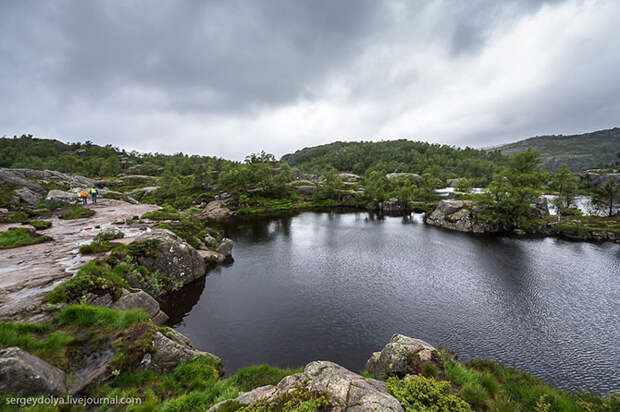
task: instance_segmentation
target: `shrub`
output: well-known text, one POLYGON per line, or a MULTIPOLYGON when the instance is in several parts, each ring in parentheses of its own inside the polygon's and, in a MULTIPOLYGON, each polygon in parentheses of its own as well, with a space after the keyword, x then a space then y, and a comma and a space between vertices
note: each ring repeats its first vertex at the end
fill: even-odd
POLYGON ((24 223, 28 221, 29 217, 27 213, 19 211, 11 211, 5 216, 1 218, 0 219, 0 223, 24 223))
POLYGON ((40 243, 51 239, 50 237, 37 235, 30 231, 33 229, 21 228, 11 228, 0 233, 0 249, 6 249, 29 245, 40 243))
POLYGON ((52 222, 48 221, 40 220, 31 220, 26 223, 32 226, 37 230, 44 230, 49 228, 52 226, 52 222))
POLYGON ((237 386, 240 390, 244 392, 252 390, 254 388, 267 385, 276 385, 279 381, 285 377, 295 373, 302 372, 302 369, 293 370, 291 369, 282 369, 265 364, 253 366, 239 370, 237 373, 230 378, 231 382, 237 386))
POLYGON ((487 399, 487 391, 481 384, 477 383, 473 383, 467 382, 462 387, 459 392, 460 397, 476 408, 481 409, 485 407, 487 399))
POLYGON ((438 381, 432 378, 428 378, 420 376, 407 376, 401 380, 395 377, 388 378, 387 383, 387 388, 390 394, 396 398, 407 411, 427 411, 446 412, 471 411, 469 404, 457 396, 451 393, 451 384, 447 381, 438 381))
POLYGON ((52 326, 48 323, 18 323, 9 322, 0 324, 0 347, 18 346, 22 349, 33 353, 52 362, 59 357, 60 350, 75 341, 74 337, 66 332, 60 331, 52 332, 52 326))
POLYGON ((90 209, 84 208, 80 206, 75 206, 62 212, 59 218, 66 220, 72 220, 76 219, 89 217, 95 214, 95 211, 90 209))

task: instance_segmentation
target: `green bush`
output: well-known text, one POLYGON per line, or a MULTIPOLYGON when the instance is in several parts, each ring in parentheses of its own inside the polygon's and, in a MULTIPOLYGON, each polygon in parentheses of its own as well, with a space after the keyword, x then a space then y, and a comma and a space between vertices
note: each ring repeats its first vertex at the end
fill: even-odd
POLYGON ((29 245, 40 243, 51 239, 50 237, 33 234, 30 229, 24 228, 11 228, 0 233, 0 249, 6 249, 29 245))
POLYGON ((75 338, 71 335, 62 331, 56 331, 52 332, 52 325, 48 323, 18 323, 9 322, 0 324, 0 348, 15 346, 27 351, 32 352, 39 356, 48 360, 57 358, 61 349, 74 342, 75 338))
POLYGON ((282 369, 265 364, 260 364, 262 365, 251 366, 247 368, 240 370, 230 378, 231 382, 239 388, 239 390, 245 392, 257 387, 268 385, 276 385, 280 380, 289 375, 296 373, 302 372, 302 369, 298 369, 294 370, 290 369, 282 369))
POLYGON ((474 383, 466 382, 462 387, 459 392, 460 397, 470 404, 476 408, 481 409, 485 407, 488 398, 486 389, 482 385, 478 383, 474 383))
POLYGON ((43 220, 31 220, 26 223, 32 226, 37 230, 44 230, 49 228, 52 226, 52 222, 43 220))
POLYGON ((0 219, 0 223, 24 223, 28 221, 29 217, 27 213, 20 211, 11 211, 5 216, 1 218, 0 219))
POLYGON ((451 384, 447 381, 438 381, 432 378, 428 378, 421 376, 407 376, 401 380, 395 377, 388 378, 387 383, 387 388, 390 394, 396 398, 403 406, 407 412, 419 411, 422 412, 458 412, 471 411, 470 405, 462 399, 451 393, 451 384))
POLYGON ((75 206, 71 208, 66 210, 61 213, 60 218, 66 220, 71 220, 90 217, 95 214, 95 211, 90 209, 84 208, 80 206, 75 206))

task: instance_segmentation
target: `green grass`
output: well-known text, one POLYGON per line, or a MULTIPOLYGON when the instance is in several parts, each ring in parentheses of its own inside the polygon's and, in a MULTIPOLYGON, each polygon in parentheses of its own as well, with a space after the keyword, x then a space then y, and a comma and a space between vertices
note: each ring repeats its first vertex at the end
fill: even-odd
POLYGON ((75 206, 69 209, 64 210, 60 216, 61 219, 67 220, 71 220, 90 217, 94 215, 96 211, 89 209, 85 208, 81 206, 75 206))
POLYGON ((93 240, 90 244, 80 246, 79 251, 83 254, 95 254, 99 253, 106 252, 114 248, 114 246, 109 242, 110 240, 119 239, 124 237, 124 233, 119 231, 115 232, 102 232, 95 236, 93 240))
POLYGON ((257 387, 268 385, 276 385, 280 380, 289 375, 302 372, 304 368, 298 369, 282 369, 265 364, 260 365, 252 366, 239 371, 230 378, 231 382, 238 387, 241 391, 245 392, 257 387))
POLYGON ((142 219, 149 219, 157 221, 168 220, 180 220, 182 216, 179 212, 174 209, 170 207, 165 207, 164 209, 156 210, 157 211, 148 212, 142 215, 142 219))
POLYGON ((82 327, 99 327, 107 329, 116 330, 132 326, 140 322, 145 322, 149 320, 149 316, 145 313, 136 309, 120 311, 104 307, 97 307, 79 304, 77 305, 71 305, 65 308, 60 312, 58 317, 60 325, 70 324, 82 327))
POLYGON ((457 412, 464 412, 471 411, 470 405, 459 397, 451 392, 451 386, 450 382, 444 381, 439 381, 432 378, 426 378, 422 376, 408 376, 402 379, 394 377, 388 378, 387 383, 388 392, 398 400, 407 412, 412 411, 457 412))
POLYGON ((1 218, 0 219, 0 223, 24 223, 28 221, 29 220, 29 216, 26 212, 18 211, 10 211, 7 215, 1 218))
POLYGON ((74 337, 68 333, 63 331, 53 331, 51 323, 18 323, 8 322, 0 324, 0 348, 15 346, 49 360, 59 358, 61 350, 75 341, 74 337))
POLYGON ((28 229, 24 228, 11 228, 5 231, 0 232, 0 249, 6 249, 29 245, 41 243, 51 239, 51 238, 44 236, 33 235, 28 229))
POLYGON ((51 221, 39 220, 30 220, 26 223, 32 226, 37 230, 44 230, 49 228, 53 225, 51 221))

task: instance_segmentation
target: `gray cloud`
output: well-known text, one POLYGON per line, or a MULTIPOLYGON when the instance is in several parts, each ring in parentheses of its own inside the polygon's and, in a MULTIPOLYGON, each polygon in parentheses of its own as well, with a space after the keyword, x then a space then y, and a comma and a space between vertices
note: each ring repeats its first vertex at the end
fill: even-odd
POLYGON ((611 126, 620 118, 620 96, 616 72, 620 62, 620 49, 610 41, 620 34, 613 21, 620 17, 620 8, 614 0, 440 1, 290 1, 286 0, 244 1, 62 1, 0 1, 0 116, 1 134, 33 133, 42 136, 74 140, 90 140, 144 150, 181 151, 241 158, 246 153, 263 149, 280 154, 297 148, 339 139, 420 138, 454 144, 487 145, 536 134, 582 131, 611 126))

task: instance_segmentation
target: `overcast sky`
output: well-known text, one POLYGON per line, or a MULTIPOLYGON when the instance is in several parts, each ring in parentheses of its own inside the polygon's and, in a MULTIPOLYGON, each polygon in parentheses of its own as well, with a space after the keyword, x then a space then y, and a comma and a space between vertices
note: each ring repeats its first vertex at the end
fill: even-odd
POLYGON ((344 0, 100 1, 26 1, 0 0, 0 136, 26 133, 67 141, 90 141, 144 151, 183 152, 242 159, 248 153, 263 150, 279 155, 301 148, 338 140, 377 140, 402 138, 476 147, 494 145, 536 135, 578 133, 620 125, 620 0, 473 0, 415 1, 344 0))

